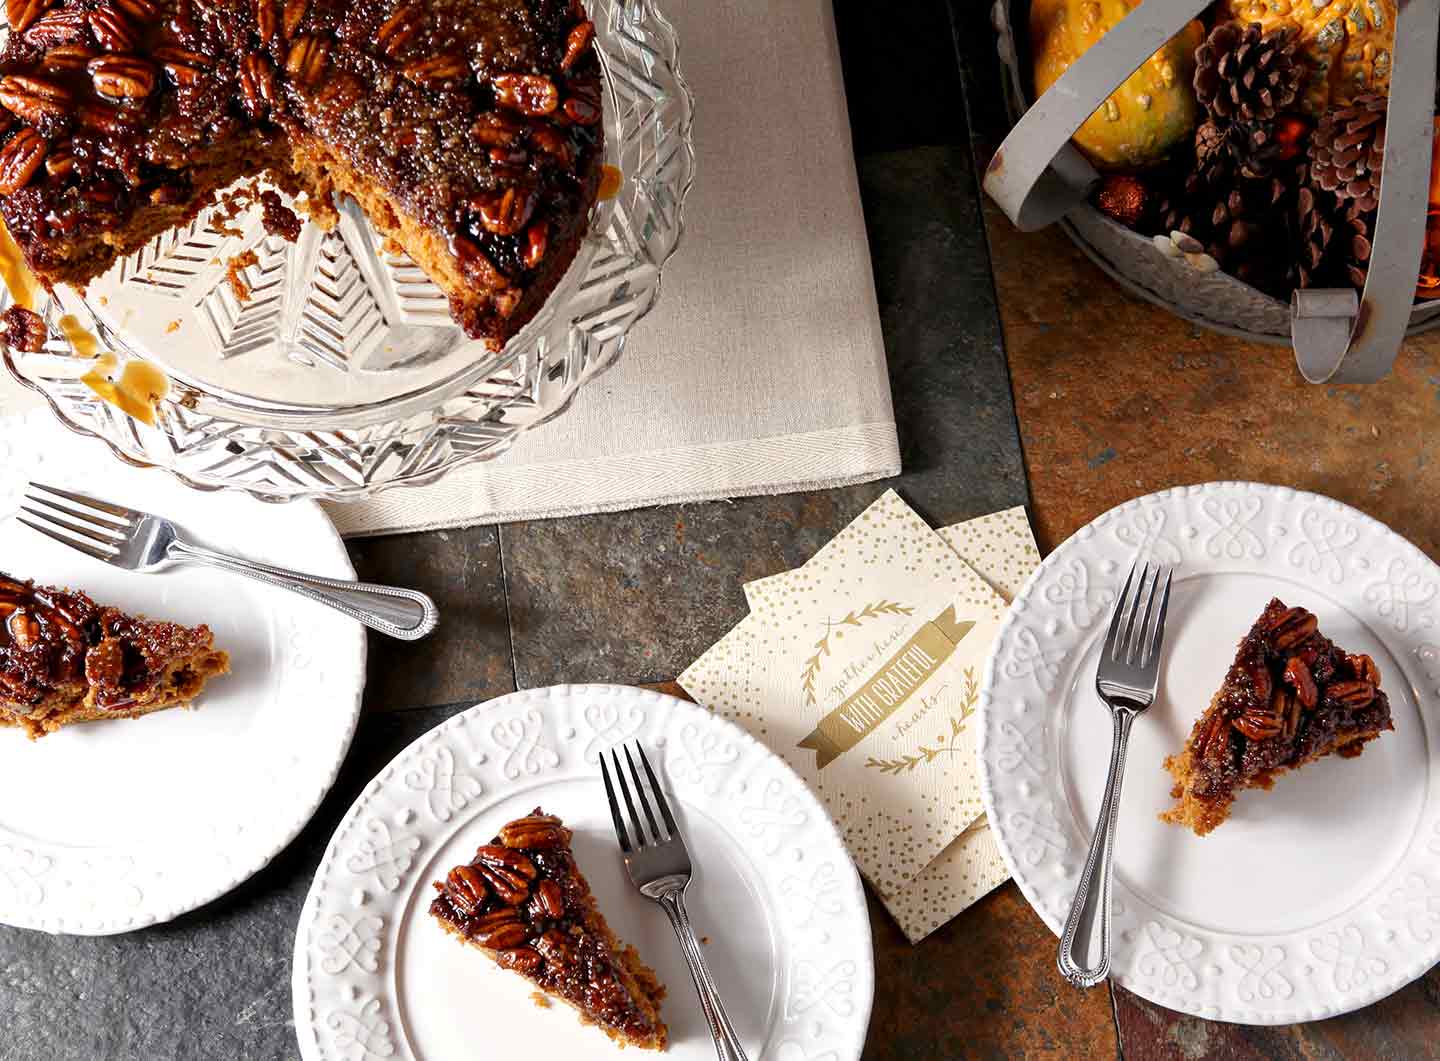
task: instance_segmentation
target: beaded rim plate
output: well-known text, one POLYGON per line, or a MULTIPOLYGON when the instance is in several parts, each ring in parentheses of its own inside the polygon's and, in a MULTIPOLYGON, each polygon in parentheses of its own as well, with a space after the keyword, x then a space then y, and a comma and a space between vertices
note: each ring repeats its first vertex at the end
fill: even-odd
POLYGON ((28 479, 89 492, 172 517, 207 544, 336 578, 355 577, 343 544, 320 507, 311 501, 276 510, 242 494, 201 495, 157 473, 113 465, 98 441, 75 436, 39 411, 0 422, 0 568, 13 576, 85 590, 97 600, 156 618, 212 625, 218 646, 231 653, 232 671, 209 684, 193 710, 170 709, 139 719, 82 723, 30 742, 18 728, 0 727, 0 923, 49 932, 94 935, 125 932, 173 919, 225 894, 268 864, 305 826, 334 781, 358 722, 365 677, 366 639, 361 625, 292 594, 208 569, 189 567, 159 574, 128 573, 51 542, 12 520, 28 479))
POLYGON ((734 1023, 751 1057, 798 1061, 839 1061, 861 1056, 873 998, 873 964, 868 912, 860 882, 833 823, 800 778, 780 759, 740 728, 692 704, 643 689, 584 684, 518 692, 464 711, 413 742, 368 785, 335 831, 302 911, 296 941, 293 987, 296 1030, 305 1061, 336 1058, 519 1057, 613 1058, 617 1046, 562 1004, 543 1009, 533 1003, 530 984, 453 939, 428 913, 432 884, 510 821, 542 806, 575 830, 574 851, 609 923, 655 969, 668 990, 661 1013, 671 1030, 668 1058, 713 1061, 714 1048, 668 921, 624 876, 599 774, 600 752, 625 741, 642 741, 671 796, 697 870, 688 897, 690 911, 734 1023))
POLYGON ((1085 856, 1105 781, 1112 725, 1094 693, 1095 663, 1117 589, 1135 559, 1177 565, 1159 699, 1133 728, 1116 845, 1113 978, 1151 1002, 1206 1018, 1254 1025, 1317 1020, 1366 1006, 1419 977, 1440 959, 1440 793, 1434 783, 1440 747, 1440 568, 1388 527, 1344 504, 1313 494, 1249 483, 1212 483, 1145 496, 1103 514, 1050 554, 1014 603, 987 668, 980 700, 982 796, 1004 858, 1027 899, 1059 936, 1085 856), (1370 653, 1380 665, 1396 725, 1352 761, 1329 756, 1279 779, 1271 792, 1242 792, 1228 821, 1204 839, 1157 819, 1172 803, 1163 758, 1178 751, 1233 660, 1235 647, 1272 595, 1317 613, 1321 631, 1347 650, 1370 653))
POLYGON ((185 229, 165 234, 92 285, 93 307, 66 289, 42 309, 52 333, 42 353, 26 354, 0 346, 9 373, 42 396, 65 425, 102 438, 124 461, 165 468, 198 489, 239 488, 265 500, 364 498, 389 485, 429 483, 460 464, 497 457, 523 432, 563 412, 582 386, 616 362, 629 330, 658 298, 661 270, 681 239, 683 204, 693 175, 692 97, 678 70, 676 33, 650 0, 589 0, 605 84, 605 161, 622 175, 617 195, 598 204, 576 260, 539 314, 497 356, 466 340, 450 321, 440 294, 404 256, 390 254, 357 209, 342 209, 340 226, 328 236, 307 225, 294 246, 265 236, 256 205, 217 226, 205 215, 185 229), (88 365, 58 324, 67 311, 80 317, 123 364, 147 344, 164 346, 169 318, 193 322, 191 342, 205 344, 219 367, 200 381, 193 370, 174 371, 155 426, 146 426, 100 398, 79 377, 88 365), (244 271, 250 288, 266 294, 241 307, 214 261, 254 250, 257 260, 244 271), (343 392, 343 404, 318 405, 306 395, 343 392), (362 360, 376 368, 363 383, 362 360), (180 314, 161 303, 187 306, 180 314))

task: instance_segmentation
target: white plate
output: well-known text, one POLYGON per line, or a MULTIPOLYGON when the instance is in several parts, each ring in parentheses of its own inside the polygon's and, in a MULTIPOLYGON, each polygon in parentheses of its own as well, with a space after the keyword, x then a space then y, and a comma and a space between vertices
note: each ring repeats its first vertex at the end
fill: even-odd
POLYGON ((713 1061, 715 1053, 669 922, 624 876, 599 774, 598 755, 619 741, 643 740, 678 812, 697 871, 687 899, 698 933, 711 940, 705 952, 750 1058, 787 1061, 839 1061, 860 1056, 871 1007, 874 975, 868 914, 857 874, 829 817, 796 774, 753 737, 695 705, 643 690, 594 684, 515 693, 458 714, 417 740, 378 775, 354 804, 332 839, 300 917, 293 981, 296 1030, 305 1061, 341 1058, 427 1059, 614 1058, 618 1047, 566 1007, 537 1008, 527 982, 458 943, 428 915, 432 883, 491 839, 503 823, 541 806, 575 830, 575 854, 612 928, 656 970, 669 992, 662 1008, 674 1061, 713 1061))
POLYGON ((77 725, 32 742, 18 728, 0 727, 0 923, 55 932, 106 935, 165 921, 219 897, 259 870, 298 834, 328 790, 354 733, 365 675, 364 629, 319 604, 240 578, 189 566, 154 575, 126 573, 48 540, 11 519, 28 478, 76 489, 169 516, 209 545, 332 577, 354 578, 344 547, 325 514, 312 502, 270 506, 236 493, 203 493, 183 487, 165 473, 122 466, 98 441, 81 439, 39 413, 0 420, 0 569, 18 577, 82 589, 99 601, 156 618, 211 625, 218 645, 232 653, 232 673, 210 684, 195 710, 168 710, 144 718, 77 725))
POLYGON ((1065 920, 1101 798, 1109 753, 1111 722, 1093 693, 1097 651, 1119 583, 1136 557, 1178 564, 1158 703, 1133 727, 1116 850, 1114 979, 1152 1002, 1207 1018, 1262 1025, 1306 1021, 1353 1010, 1382 998, 1427 971, 1440 957, 1440 802, 1436 781, 1437 682, 1440 678, 1440 570, 1415 547, 1361 512, 1317 495, 1252 484, 1218 483, 1150 495, 1106 513, 1053 552, 1017 599, 996 646, 982 689, 980 753, 985 806, 1007 863, 1027 898, 1057 936, 1065 920), (1178 751, 1233 660, 1234 648, 1272 595, 1316 612, 1321 630, 1343 647, 1373 655, 1381 669, 1396 725, 1355 760, 1323 759, 1279 780, 1273 791, 1241 793, 1229 821, 1205 839, 1156 818, 1172 804, 1163 758, 1178 751))

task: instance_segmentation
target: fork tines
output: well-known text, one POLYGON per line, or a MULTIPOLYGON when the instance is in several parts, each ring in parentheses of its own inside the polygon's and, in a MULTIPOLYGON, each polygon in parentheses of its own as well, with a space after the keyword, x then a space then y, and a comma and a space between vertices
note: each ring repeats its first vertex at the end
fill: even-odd
POLYGON ((657 846, 679 839, 677 827, 659 782, 641 746, 637 742, 635 749, 665 828, 663 833, 656 818, 639 771, 628 747, 622 747, 635 793, 649 827, 648 837, 635 805, 625 771, 621 766, 619 752, 612 750, 610 755, 633 832, 627 830, 604 754, 600 756, 604 782, 613 822, 621 848, 626 854, 653 845, 657 846))
POLYGON ((112 561, 129 534, 132 514, 129 510, 83 495, 34 482, 29 482, 21 512, 34 518, 35 522, 17 515, 19 522, 36 532, 102 561, 112 561), (66 504, 56 498, 72 503, 66 504))
POLYGON ((1115 606, 1105 644, 1104 656, 1117 663, 1134 667, 1147 667, 1157 655, 1164 632, 1168 608, 1173 570, 1166 565, 1156 564, 1153 571, 1148 561, 1140 571, 1136 581, 1138 561, 1130 572, 1115 606), (1157 595, 1160 604, 1156 610, 1157 595))

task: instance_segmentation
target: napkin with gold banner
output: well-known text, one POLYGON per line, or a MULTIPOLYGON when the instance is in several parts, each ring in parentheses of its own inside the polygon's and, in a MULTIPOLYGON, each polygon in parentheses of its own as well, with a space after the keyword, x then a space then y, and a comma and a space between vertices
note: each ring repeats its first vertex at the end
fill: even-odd
POLYGON ((801 568, 746 585, 752 613, 681 676, 680 683, 698 700, 749 729, 795 767, 828 806, 855 860, 912 940, 919 940, 1006 877, 980 808, 973 719, 984 663, 1013 590, 1039 561, 1022 508, 935 532, 892 491, 884 495, 801 568), (966 563, 957 547, 980 559, 976 566, 966 563))

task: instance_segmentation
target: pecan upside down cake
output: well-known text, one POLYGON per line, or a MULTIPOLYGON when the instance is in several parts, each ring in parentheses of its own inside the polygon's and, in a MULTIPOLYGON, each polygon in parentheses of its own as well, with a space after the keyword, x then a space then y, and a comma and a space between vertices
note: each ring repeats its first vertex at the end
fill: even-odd
POLYGON ((536 313, 575 257, 598 192, 602 141, 600 71, 591 24, 577 0, 6 0, 11 33, 0 58, 0 212, 33 272, 48 288, 62 282, 81 287, 153 237, 192 218, 237 178, 264 173, 291 192, 305 192, 313 219, 333 224, 332 191, 353 196, 378 230, 401 247, 448 296, 453 316, 469 335, 498 348, 536 313))
POLYGON ((33 739, 72 723, 115 718, 135 718, 162 709, 191 704, 211 678, 229 671, 229 655, 215 647, 209 627, 189 627, 132 616, 112 607, 99 605, 82 592, 37 586, 0 574, 0 724, 22 726, 33 739))
POLYGON ((578 1012, 584 1022, 594 1024, 619 1044, 664 1051, 669 1033, 658 1011, 666 990, 634 949, 618 940, 611 931, 570 851, 571 832, 556 818, 536 809, 530 816, 506 824, 490 844, 480 847, 471 862, 452 868, 429 908, 445 929, 578 1012))
POLYGON ((1162 817, 1204 836, 1226 820, 1239 790, 1250 788, 1270 789, 1278 775, 1333 753, 1348 758, 1360 755, 1366 742, 1393 728, 1388 697, 1382 689, 1380 671, 1370 656, 1346 653, 1318 631, 1316 617, 1304 608, 1290 607, 1273 599, 1240 644, 1237 655, 1214 699, 1195 725, 1181 753, 1164 762, 1176 782, 1172 792, 1178 803, 1162 817))

